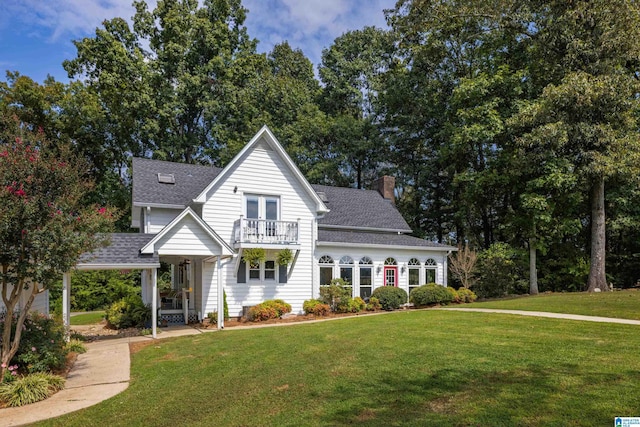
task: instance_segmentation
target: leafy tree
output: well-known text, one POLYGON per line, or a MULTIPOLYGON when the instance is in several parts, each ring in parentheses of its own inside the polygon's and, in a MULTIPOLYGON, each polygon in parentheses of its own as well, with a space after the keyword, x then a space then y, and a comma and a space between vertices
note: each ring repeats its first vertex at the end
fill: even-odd
POLYGON ((71 269, 77 262, 81 254, 95 248, 104 243, 103 239, 96 238, 96 233, 110 226, 114 221, 112 209, 93 206, 87 207, 82 204, 83 196, 91 189, 87 163, 72 153, 67 145, 51 145, 41 132, 31 132, 12 117, 0 116, 0 288, 5 309, 4 324, 0 354, 0 382, 4 376, 6 368, 18 349, 21 337, 22 327, 36 295, 43 292, 63 274, 71 269), (24 292, 27 298, 25 303, 18 312, 17 305, 24 292), (12 334, 11 322, 16 321, 15 333, 12 334))

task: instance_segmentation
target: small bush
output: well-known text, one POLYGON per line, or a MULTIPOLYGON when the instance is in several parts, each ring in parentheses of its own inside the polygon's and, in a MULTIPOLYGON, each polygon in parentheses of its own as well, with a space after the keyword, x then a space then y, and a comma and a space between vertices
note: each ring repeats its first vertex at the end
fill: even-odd
POLYGON ((303 308, 306 314, 312 314, 316 316, 326 316, 331 310, 329 305, 322 302, 322 301, 315 299, 307 300, 303 302, 303 308))
POLYGON ((364 300, 360 297, 355 297, 349 301, 349 312, 353 313, 357 313, 362 311, 366 309, 366 304, 364 300))
POLYGON ((475 301, 476 301, 477 297, 475 293, 469 289, 461 287, 457 291, 459 298, 460 302, 463 303, 471 303, 475 301))
POLYGON ((434 283, 430 283, 419 287, 412 290, 410 297, 410 301, 417 307, 439 304, 449 304, 453 299, 452 294, 443 286, 434 283))
POLYGON ((279 318, 284 314, 291 312, 292 308, 289 304, 279 299, 269 300, 255 306, 251 307, 248 313, 248 320, 253 321, 261 321, 279 318))
POLYGON ((344 310, 348 305, 348 299, 351 299, 352 289, 350 283, 342 279, 333 279, 329 285, 323 286, 320 287, 320 300, 331 307, 331 310, 339 312, 344 310))
POLYGON ((207 318, 208 318, 210 324, 217 324, 217 322, 218 312, 216 311, 212 312, 210 312, 207 314, 207 318))
POLYGON ((22 406, 44 400, 51 395, 64 387, 64 378, 47 373, 39 372, 18 378, 13 381, 0 384, 0 400, 12 407, 22 406))
POLYGON ((87 350, 85 346, 82 341, 73 339, 72 339, 66 344, 66 348, 67 352, 74 352, 80 354, 86 353, 87 350))
POLYGON ((140 296, 137 295, 124 298, 114 303, 106 310, 105 317, 109 326, 115 329, 123 329, 131 327, 143 327, 146 321, 151 320, 151 307, 144 305, 140 296))
POLYGON ((460 297, 457 291, 452 287, 445 287, 446 290, 451 294, 452 298, 451 302, 454 303, 459 303, 461 302, 460 297))
POLYGON ((407 293, 403 289, 392 286, 384 286, 375 289, 372 294, 372 298, 374 297, 378 299, 380 303, 382 309, 387 310, 391 310, 398 309, 402 304, 406 303, 407 299, 407 293))
POLYGON ((370 297, 368 302, 366 306, 366 310, 369 311, 374 311, 379 310, 381 309, 381 305, 379 299, 375 297, 370 297))
MULTIPOLYGON (((18 351, 9 365, 17 365, 20 373, 27 373, 44 372, 60 368, 64 365, 66 353, 64 328, 61 322, 42 314, 36 313, 29 313, 25 319, 18 351)), ((0 337, 4 328, 4 315, 0 314, 0 337)), ((12 322, 12 334, 15 333, 17 313, 12 322)))

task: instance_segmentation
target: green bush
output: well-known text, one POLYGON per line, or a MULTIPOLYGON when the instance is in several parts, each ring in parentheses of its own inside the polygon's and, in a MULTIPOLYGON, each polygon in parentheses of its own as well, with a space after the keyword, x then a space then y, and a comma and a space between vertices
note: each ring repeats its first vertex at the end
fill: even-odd
POLYGON ((452 298, 451 302, 454 303, 460 303, 461 301, 460 297, 457 291, 452 287, 445 287, 446 290, 451 294, 452 298))
POLYGON ((217 324, 218 311, 214 311, 212 312, 207 313, 207 317, 209 321, 210 324, 217 324))
POLYGON ((291 305, 280 299, 276 299, 272 300, 268 300, 249 309, 248 318, 251 321, 261 321, 278 318, 287 313, 290 313, 292 309, 291 305))
MULTIPOLYGON (((62 367, 65 361, 65 357, 68 352, 65 347, 65 337, 64 328, 61 322, 42 314, 33 312, 27 315, 24 322, 20 344, 16 354, 9 365, 17 365, 20 372, 25 373, 45 372, 62 367)), ((4 328, 4 317, 0 314, 0 337, 4 328)), ((12 323, 12 336, 15 332, 15 322, 17 314, 12 323)))
POLYGON ((475 293, 469 289, 462 287, 457 290, 460 302, 463 303, 471 303, 475 301, 476 301, 477 297, 475 293))
POLYGON ((331 307, 331 310, 337 312, 344 311, 348 305, 348 299, 351 299, 352 289, 350 283, 340 278, 338 279, 333 279, 329 285, 321 286, 320 289, 320 300, 331 307))
POLYGON ((370 297, 368 302, 366 306, 366 310, 369 311, 375 311, 381 309, 381 305, 379 299, 375 297, 370 297))
POLYGON ((151 310, 150 306, 144 305, 140 296, 136 295, 134 296, 126 297, 112 304, 106 311, 105 318, 109 326, 116 329, 123 329, 131 327, 144 327, 145 323, 151 318, 151 310))
POLYGON ((74 352, 80 354, 86 353, 87 350, 85 346, 82 341, 74 339, 71 339, 66 345, 66 351, 69 352, 74 352))
POLYGON ((364 300, 360 297, 355 297, 349 301, 349 312, 356 313, 363 311, 366 307, 366 304, 364 300))
POLYGON ((0 384, 0 401, 4 402, 7 406, 16 407, 33 403, 44 400, 52 394, 64 387, 64 378, 48 373, 40 372, 35 373, 7 382, 0 384))
POLYGON ((306 314, 312 314, 318 316, 326 316, 331 310, 329 305, 322 302, 321 300, 314 299, 304 301, 303 305, 303 309, 306 314))
POLYGON ((478 282, 474 285, 474 289, 477 294, 484 298, 492 298, 501 297, 512 294, 528 293, 528 284, 526 279, 525 264, 523 254, 506 243, 498 242, 493 244, 487 249, 480 253, 478 259, 478 269, 481 273, 478 282))
POLYGON ((392 286, 384 286, 375 289, 372 294, 372 298, 374 297, 378 299, 380 303, 382 309, 387 310, 391 310, 398 309, 402 304, 406 303, 407 299, 407 293, 403 289, 392 286))
POLYGON ((417 307, 439 304, 445 305, 451 302, 453 299, 452 293, 443 286, 434 283, 430 283, 413 289, 410 296, 410 301, 417 307))

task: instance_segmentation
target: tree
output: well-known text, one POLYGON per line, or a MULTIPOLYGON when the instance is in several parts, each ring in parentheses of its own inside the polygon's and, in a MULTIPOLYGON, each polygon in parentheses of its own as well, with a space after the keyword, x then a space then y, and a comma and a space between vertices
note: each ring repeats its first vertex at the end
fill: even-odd
POLYGON ((464 288, 471 288, 476 280, 476 275, 477 253, 466 244, 465 246, 460 245, 457 252, 449 256, 450 262, 449 267, 453 276, 459 280, 464 288))
POLYGON ((25 319, 36 296, 76 265, 81 255, 105 243, 104 239, 96 237, 98 232, 106 230, 114 221, 113 210, 108 208, 82 205, 83 196, 91 189, 88 163, 72 153, 68 145, 51 145, 40 131, 30 132, 13 117, 0 116, 0 281, 2 300, 5 307, 4 324, 0 353, 0 383, 11 360, 17 352, 25 319), (17 305, 24 291, 27 296, 26 303, 17 312, 17 305))
POLYGON ((570 160, 577 175, 582 181, 584 190, 589 196, 591 208, 590 268, 587 286, 589 291, 609 289, 605 272, 606 241, 605 192, 606 183, 615 177, 634 176, 640 173, 640 143, 638 139, 638 115, 640 84, 638 78, 640 39, 640 6, 635 2, 602 0, 593 2, 578 1, 574 2, 556 1, 539 4, 533 2, 537 10, 535 26, 538 32, 535 36, 532 63, 528 77, 543 88, 535 99, 522 107, 518 119, 531 129, 522 136, 523 143, 529 147, 539 146, 570 160))

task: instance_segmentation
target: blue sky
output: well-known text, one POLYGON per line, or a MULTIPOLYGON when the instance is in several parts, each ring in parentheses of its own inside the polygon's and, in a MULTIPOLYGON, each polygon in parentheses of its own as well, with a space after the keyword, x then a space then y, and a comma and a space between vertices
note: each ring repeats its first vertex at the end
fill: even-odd
MULTIPOLYGON (((5 81, 5 70, 17 71, 41 83, 49 74, 61 81, 69 81, 62 66, 63 60, 75 58, 76 52, 72 40, 92 36, 103 20, 118 16, 130 19, 134 12, 131 0, 0 0, 2 4, 0 18, 0 81, 5 81)), ((331 45, 334 39, 347 31, 373 25, 386 28, 383 10, 394 7, 395 0, 243 0, 243 5, 249 9, 246 25, 251 36, 260 40, 258 47, 259 52, 267 52, 277 43, 287 39, 292 47, 302 49, 305 54, 316 66, 320 62, 322 49, 331 45)), ((155 0, 148 0, 148 5, 155 5, 155 0)))

